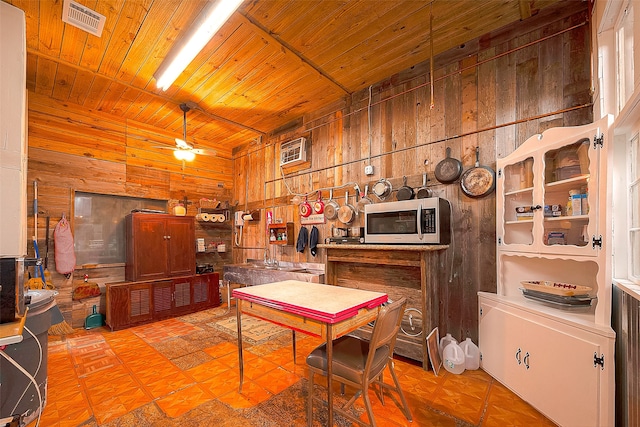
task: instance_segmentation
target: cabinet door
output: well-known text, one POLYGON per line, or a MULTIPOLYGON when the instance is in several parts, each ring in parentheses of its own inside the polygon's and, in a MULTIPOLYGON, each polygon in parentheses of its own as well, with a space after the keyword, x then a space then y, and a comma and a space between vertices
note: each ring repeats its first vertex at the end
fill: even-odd
POLYGON ((127 217, 131 224, 127 224, 127 261, 125 269, 125 276, 128 281, 135 281, 161 279, 166 276, 168 262, 166 221, 164 217, 159 215, 142 214, 136 215, 135 214, 127 217))
POLYGON ((129 324, 134 324, 140 322, 145 322, 152 319, 151 300, 151 291, 152 285, 147 283, 148 284, 134 284, 128 286, 129 300, 129 324))
POLYGON ((195 228, 193 218, 189 217, 169 217, 167 220, 168 249, 167 256, 168 254, 167 275, 172 276, 192 275, 195 274, 195 228))
POLYGON ((193 281, 193 296, 192 301, 194 310, 198 310, 206 308, 219 306, 220 300, 218 278, 219 277, 218 273, 214 273, 210 274, 206 274, 194 276, 193 281))
POLYGON ((191 311, 191 281, 190 277, 185 279, 175 280, 173 282, 173 300, 174 304, 172 313, 176 315, 179 314, 191 311))
POLYGON ((600 346, 595 343, 570 335, 561 331, 528 321, 526 327, 521 333, 526 341, 524 346, 526 359, 523 358, 523 367, 526 371, 527 387, 524 397, 531 404, 559 425, 581 427, 599 425, 600 399, 599 401, 601 368, 594 364, 594 354, 601 355, 600 346))
POLYGON ((155 282, 153 285, 153 317, 156 319, 161 319, 172 315, 173 303, 173 287, 171 281, 165 281, 161 282, 155 282))
POLYGON ((524 324, 522 320, 512 316, 497 306, 480 302, 479 308, 480 312, 479 321, 479 347, 481 355, 481 368, 520 396, 524 398, 523 394, 526 390, 527 386, 522 367, 525 350, 521 341, 524 324))

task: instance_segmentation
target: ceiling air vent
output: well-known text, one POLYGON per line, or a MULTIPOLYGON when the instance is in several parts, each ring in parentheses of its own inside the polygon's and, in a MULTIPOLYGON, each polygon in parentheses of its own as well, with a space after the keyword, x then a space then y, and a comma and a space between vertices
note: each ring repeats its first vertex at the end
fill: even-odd
POLYGON ((102 33, 106 17, 72 0, 65 0, 63 6, 63 11, 62 20, 67 23, 83 30, 95 36, 100 37, 102 33))
POLYGON ((281 149, 280 160, 280 166, 289 166, 298 164, 306 161, 306 138, 301 137, 294 140, 287 142, 282 143, 280 149, 281 149))

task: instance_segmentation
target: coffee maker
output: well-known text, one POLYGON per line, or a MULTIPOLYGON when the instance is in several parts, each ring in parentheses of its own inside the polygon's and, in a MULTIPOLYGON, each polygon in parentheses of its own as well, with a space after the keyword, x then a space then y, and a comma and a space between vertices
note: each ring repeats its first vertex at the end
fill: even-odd
POLYGON ((0 258, 0 324, 5 323, 14 322, 17 316, 23 316, 25 312, 24 277, 25 268, 29 262, 22 257, 13 258, 8 257, 6 258, 0 258))

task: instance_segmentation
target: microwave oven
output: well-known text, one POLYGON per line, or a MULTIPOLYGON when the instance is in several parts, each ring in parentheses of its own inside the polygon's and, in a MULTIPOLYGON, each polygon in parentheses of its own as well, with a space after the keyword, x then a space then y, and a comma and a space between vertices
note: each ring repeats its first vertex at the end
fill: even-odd
POLYGON ((365 243, 382 244, 439 244, 443 245, 450 244, 451 238, 451 206, 447 200, 437 197, 365 205, 365 216, 364 239, 365 243))

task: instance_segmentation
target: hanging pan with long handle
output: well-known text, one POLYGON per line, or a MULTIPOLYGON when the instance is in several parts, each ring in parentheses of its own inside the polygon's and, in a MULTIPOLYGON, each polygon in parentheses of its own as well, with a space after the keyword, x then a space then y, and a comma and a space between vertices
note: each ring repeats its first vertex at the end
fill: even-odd
POLYGON ((324 206, 324 215, 327 220, 335 220, 338 215, 339 206, 337 202, 333 198, 333 189, 330 189, 330 194, 328 202, 324 206))
POLYGON ((366 183, 364 193, 360 193, 360 199, 357 203, 357 205, 358 211, 364 213, 365 209, 365 206, 372 203, 372 201, 368 196, 369 189, 369 185, 367 184, 366 183))
POLYGON ((432 191, 428 188, 427 187, 427 175, 425 172, 423 175, 423 180, 422 187, 420 187, 416 193, 416 197, 417 199, 421 199, 428 198, 432 196, 432 191))
POLYGON ((465 171, 462 175, 460 181, 460 186, 464 194, 472 198, 477 198, 485 196, 495 190, 495 171, 487 166, 480 166, 479 159, 479 147, 476 147, 476 159, 475 166, 465 171))
POLYGON ((446 158, 442 160, 436 165, 435 172, 436 179, 440 182, 444 184, 452 183, 459 178, 462 172, 462 166, 461 162, 457 159, 451 157, 451 151, 450 147, 446 147, 446 158))
POLYGON ((396 194, 397 200, 401 201, 413 199, 414 195, 414 191, 413 188, 409 187, 407 184, 407 180, 406 176, 403 176, 403 186, 398 189, 396 194))
POLYGON ((356 211, 354 207, 349 204, 349 194, 348 190, 345 194, 345 205, 341 206, 338 212, 338 219, 344 224, 350 224, 354 220, 356 215, 356 211))

